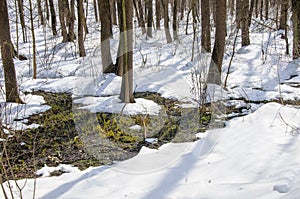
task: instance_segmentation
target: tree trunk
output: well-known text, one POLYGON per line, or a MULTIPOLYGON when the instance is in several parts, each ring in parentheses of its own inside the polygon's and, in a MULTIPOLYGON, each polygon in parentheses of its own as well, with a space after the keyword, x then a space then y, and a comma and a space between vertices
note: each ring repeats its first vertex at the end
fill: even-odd
POLYGON ((30 26, 32 39, 33 53, 32 51, 33 55, 33 79, 36 79, 37 75, 37 68, 36 51, 36 46, 34 26, 33 19, 34 21, 33 15, 33 11, 32 2, 33 1, 29 0, 29 8, 30 16, 30 20, 31 28, 30 26))
POLYGON ((242 0, 242 14, 243 12, 242 19, 242 46, 245 46, 250 45, 249 28, 249 0, 242 0))
POLYGON ((300 58, 300 1, 298 0, 292 0, 292 12, 293 30, 293 59, 297 59, 300 58))
POLYGON ((84 18, 83 0, 77 0, 77 4, 78 18, 78 39, 79 53, 80 57, 85 57, 86 55, 84 44, 84 36, 83 32, 84 20, 85 16, 84 18))
POLYGON ((265 19, 268 20, 269 18, 269 0, 265 0, 265 19))
POLYGON ((46 16, 46 20, 49 21, 50 15, 49 9, 48 0, 45 0, 45 4, 44 8, 45 6, 46 16))
POLYGON ((226 0, 218 0, 218 3, 216 7, 216 10, 218 14, 216 17, 216 26, 215 41, 212 55, 212 59, 210 65, 207 81, 207 83, 210 83, 214 84, 221 85, 221 74, 222 64, 224 53, 225 42, 226 32, 226 0))
POLYGON ((111 21, 112 25, 117 25, 117 16, 116 12, 117 14, 116 7, 116 0, 110 0, 110 7, 111 21))
POLYGON ((18 0, 17 3, 18 1, 19 16, 22 29, 23 42, 26 43, 27 41, 27 35, 25 21, 24 15, 24 11, 23 0, 18 0))
POLYGON ((53 35, 56 36, 57 34, 56 25, 57 27, 56 15, 54 6, 53 1, 54 0, 49 0, 49 4, 51 16, 51 27, 53 35))
POLYGON ((243 10, 242 6, 243 0, 236 0, 236 20, 237 28, 240 29, 241 27, 241 22, 243 13, 242 12, 242 8, 243 10))
POLYGON ((140 22, 140 27, 142 27, 142 34, 145 34, 146 32, 145 26, 144 13, 142 4, 141 0, 137 0, 138 4, 137 3, 138 7, 138 11, 139 17, 141 21, 140 22))
POLYGON ((98 13, 97 6, 98 8, 97 4, 98 6, 97 1, 97 0, 93 0, 94 14, 94 16, 97 23, 99 21, 98 17, 98 13))
POLYGON ((41 0, 37 0, 38 13, 41 23, 41 25, 45 25, 45 22, 42 10, 41 0))
POLYGON ((75 8, 74 10, 75 4, 75 0, 71 0, 70 3, 70 9, 68 13, 68 30, 69 28, 68 35, 68 40, 69 42, 73 42, 76 38, 75 31, 74 32, 75 20, 75 8))
POLYGON ((157 30, 160 30, 161 13, 161 0, 156 0, 155 3, 156 3, 155 6, 156 10, 155 8, 156 18, 156 26, 157 30))
POLYGON ((121 66, 120 64, 118 68, 122 67, 122 82, 120 95, 119 97, 123 103, 132 103, 134 102, 133 91, 133 24, 132 20, 133 16, 133 9, 132 0, 119 0, 118 7, 118 11, 120 11, 119 16, 121 17, 120 22, 121 22, 120 43, 119 48, 121 48, 122 56, 124 59, 121 66))
POLYGON ((148 37, 152 37, 152 33, 153 27, 152 29, 153 25, 152 27, 153 23, 153 9, 152 0, 148 0, 147 5, 147 11, 148 9, 147 16, 147 35, 148 37))
POLYGON ((216 26, 217 14, 218 14, 216 10, 216 7, 219 2, 217 1, 219 0, 211 0, 211 6, 210 7, 212 10, 213 19, 214 23, 213 22, 214 28, 216 26))
POLYGON ((10 35, 10 29, 7 4, 6 0, 0 0, 0 28, 1 26, 0 33, 0 40, 1 50, 2 62, 4 70, 5 87, 6 95, 6 101, 9 102, 23 103, 19 96, 17 84, 16 75, 13 58, 13 48, 10 35))
POLYGON ((279 29, 285 30, 287 26, 288 10, 288 4, 287 0, 282 0, 281 5, 280 20, 279 29))
POLYGON ((101 55, 102 63, 103 73, 112 73, 116 72, 113 64, 111 55, 110 46, 111 29, 110 14, 110 7, 109 0, 99 0, 101 6, 100 7, 99 14, 100 12, 101 30, 101 55))
POLYGON ((65 7, 64 0, 58 0, 59 16, 60 23, 61 29, 61 33, 63 37, 62 43, 63 42, 67 42, 68 40, 68 35, 66 27, 65 14, 65 7))
POLYGON ((173 30, 173 36, 174 40, 178 40, 179 39, 178 37, 178 33, 177 29, 178 25, 177 22, 178 24, 177 20, 178 10, 178 0, 174 0, 173 7, 173 26, 172 24, 173 30))
POLYGON ((209 0, 201 0, 201 43, 202 49, 206 52, 211 52, 211 38, 210 34, 211 30, 210 21, 210 15, 209 0))
POLYGON ((260 20, 263 20, 263 10, 264 4, 264 0, 260 0, 260 20))
POLYGON ((234 14, 234 10, 235 0, 229 0, 230 6, 230 15, 233 16, 234 14))
POLYGON ((259 3, 258 5, 259 1, 260 0, 255 0, 255 17, 258 18, 259 11, 258 7, 259 3))
POLYGON ((185 11, 186 7, 186 0, 181 0, 181 4, 180 11, 181 14, 180 19, 183 20, 184 18, 185 11))
POLYGON ((168 8, 168 0, 162 0, 163 2, 164 18, 164 28, 166 37, 167 43, 171 43, 172 41, 172 39, 169 28, 169 23, 168 8))
POLYGON ((248 24, 249 28, 251 26, 251 22, 253 13, 255 0, 251 0, 250 8, 249 13, 248 24))

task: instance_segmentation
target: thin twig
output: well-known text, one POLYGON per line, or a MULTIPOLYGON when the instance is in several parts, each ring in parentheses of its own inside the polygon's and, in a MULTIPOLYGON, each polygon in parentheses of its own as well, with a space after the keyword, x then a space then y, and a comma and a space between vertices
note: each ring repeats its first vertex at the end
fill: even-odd
POLYGON ((236 44, 239 31, 239 29, 237 28, 235 37, 233 45, 233 50, 231 58, 229 64, 225 80, 224 85, 224 89, 226 89, 227 85, 228 75, 229 77, 230 70, 232 63, 235 53, 236 44))

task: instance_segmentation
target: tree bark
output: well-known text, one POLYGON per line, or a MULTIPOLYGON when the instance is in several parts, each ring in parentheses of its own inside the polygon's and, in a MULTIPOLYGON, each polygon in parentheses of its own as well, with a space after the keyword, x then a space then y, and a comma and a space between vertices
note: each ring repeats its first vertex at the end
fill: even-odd
POLYGON ((255 16, 257 19, 259 15, 259 11, 258 7, 259 3, 258 5, 259 1, 260 0, 255 0, 255 16))
POLYGON ((255 0, 251 0, 250 8, 249 13, 248 24, 249 28, 251 26, 251 22, 254 9, 255 0))
POLYGON ((133 20, 132 22, 133 14, 133 9, 132 0, 118 0, 122 2, 118 3, 118 5, 122 7, 117 10, 122 12, 118 15, 122 17, 120 21, 122 26, 120 26, 121 28, 120 44, 121 44, 121 39, 124 45, 119 45, 121 48, 122 55, 124 59, 122 63, 124 64, 118 66, 120 67, 118 68, 122 67, 122 80, 121 91, 119 97, 123 103, 133 103, 134 101, 133 90, 133 20))
POLYGON ((38 13, 41 23, 41 25, 45 25, 45 22, 42 10, 41 0, 37 0, 38 13))
POLYGON ((156 20, 156 29, 159 30, 160 30, 161 13, 161 0, 156 0, 155 2, 156 4, 155 3, 156 10, 155 8, 156 20))
POLYGON ((211 43, 210 28, 211 30, 210 21, 210 15, 209 0, 201 0, 201 43, 202 49, 206 52, 211 52, 211 43))
POLYGON ((33 1, 29 0, 29 6, 30 18, 30 22, 31 26, 30 27, 32 39, 33 55, 33 79, 36 79, 37 75, 37 68, 36 51, 36 46, 34 26, 33 19, 34 21, 33 14, 33 9, 32 2, 33 1))
POLYGON ((249 28, 249 0, 242 0, 242 14, 243 12, 242 19, 242 46, 246 46, 250 45, 249 28))
POLYGON ((285 30, 287 25, 288 11, 288 1, 286 0, 281 0, 281 5, 280 18, 279 29, 285 30))
POLYGON ((45 0, 45 8, 46 16, 46 20, 49 21, 50 16, 49 7, 48 0, 45 0))
POLYGON ((240 29, 241 27, 242 15, 243 15, 242 11, 243 7, 242 9, 243 0, 236 0, 236 20, 237 28, 240 29))
POLYGON ((260 0, 260 20, 263 20, 263 10, 264 4, 264 0, 260 0))
POLYGON ((98 22, 99 21, 98 16, 98 8, 97 10, 98 7, 97 0, 93 0, 94 15, 96 22, 98 22))
POLYGON ((224 55, 225 40, 226 34, 226 0, 218 0, 218 3, 216 7, 216 10, 218 14, 216 17, 216 26, 215 41, 212 55, 212 59, 210 65, 207 81, 207 83, 218 84, 216 85, 221 85, 221 79, 222 63, 224 55))
POLYGON ((153 30, 152 32, 153 28, 152 29, 153 25, 153 9, 152 0, 148 0, 147 5, 147 12, 148 10, 147 15, 147 35, 148 37, 152 37, 153 36, 152 34, 153 30))
POLYGON ((110 14, 110 7, 109 0, 99 0, 100 4, 100 8, 99 12, 100 14, 101 28, 101 55, 103 72, 106 73, 112 73, 116 72, 113 64, 111 55, 110 46, 111 29, 110 14))
POLYGON ((27 41, 27 35, 25 23, 24 12, 23 0, 18 0, 17 3, 18 1, 19 16, 22 29, 23 42, 26 43, 27 41))
POLYGON ((171 43, 172 41, 172 39, 169 28, 169 23, 168 8, 168 4, 169 4, 168 0, 162 0, 163 4, 164 16, 164 28, 166 37, 167 43, 171 43))
POLYGON ((173 7, 173 26, 172 24, 173 30, 173 36, 174 40, 179 40, 178 35, 178 26, 177 22, 178 23, 177 19, 178 17, 178 0, 174 0, 173 7))
POLYGON ((137 0, 138 5, 137 3, 138 9, 139 17, 141 21, 140 22, 140 27, 142 27, 142 33, 144 34, 146 33, 145 22, 145 18, 142 4, 141 0, 137 0))
POLYGON ((269 18, 269 0, 265 0, 265 4, 264 2, 265 6, 265 19, 268 20, 269 18))
POLYGON ((86 55, 84 44, 84 37, 83 32, 84 20, 85 16, 84 18, 83 0, 77 0, 77 4, 78 18, 78 39, 79 53, 80 57, 85 57, 86 55))
POLYGON ((234 10, 235 0, 229 0, 229 2, 230 6, 229 4, 230 10, 230 15, 233 16, 234 14, 234 10))
POLYGON ((180 11, 181 14, 180 19, 183 20, 184 18, 185 11, 186 7, 186 0, 181 0, 181 4, 180 11))
POLYGON ((110 0, 110 7, 111 21, 112 25, 117 25, 117 16, 116 12, 117 14, 116 5, 116 0, 110 0))
POLYGON ((65 43, 63 42, 68 42, 68 35, 66 27, 65 12, 65 5, 64 0, 58 0, 59 16, 60 23, 61 29, 61 33, 63 37, 63 38, 62 42, 65 43))
POLYGON ((68 40, 69 42, 73 42, 76 38, 75 31, 74 32, 75 20, 75 8, 74 10, 75 4, 75 0, 71 0, 70 3, 70 9, 68 13, 67 20, 68 18, 68 40))
POLYGON ((297 59, 300 58, 300 1, 298 0, 292 0, 292 12, 293 30, 293 59, 297 59))
POLYGON ((10 28, 8 15, 8 11, 7 4, 6 0, 0 0, 0 28, 1 26, 0 33, 0 40, 1 50, 2 62, 4 70, 5 87, 6 95, 6 101, 9 102, 23 103, 19 96, 17 84, 16 75, 13 58, 13 48, 11 40, 10 32, 10 28))
POLYGON ((51 27, 53 35, 56 36, 57 34, 56 25, 57 27, 56 15, 54 6, 53 1, 54 0, 49 0, 49 4, 51 17, 51 27))

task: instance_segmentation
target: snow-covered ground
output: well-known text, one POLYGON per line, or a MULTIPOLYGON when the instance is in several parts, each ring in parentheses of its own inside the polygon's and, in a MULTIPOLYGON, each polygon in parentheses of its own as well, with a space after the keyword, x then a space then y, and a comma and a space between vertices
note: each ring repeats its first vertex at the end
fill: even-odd
MULTIPOLYGON (((72 199, 79 198, 135 198, 139 199, 166 198, 268 198, 297 198, 300 193, 299 187, 300 163, 300 141, 298 136, 300 127, 300 109, 289 106, 283 106, 276 103, 268 103, 259 108, 255 113, 229 121, 226 128, 207 131, 201 140, 191 143, 174 144, 170 143, 163 146, 157 150, 145 148, 135 157, 111 166, 103 166, 80 171, 73 169, 71 173, 64 174, 58 177, 50 177, 38 178, 36 182, 36 194, 37 198, 51 199, 56 198, 72 199), (217 137, 217 142, 212 149, 210 142, 214 142, 217 137)), ((17 181, 20 186, 26 185, 23 191, 24 198, 30 198, 33 193, 34 179, 17 181)), ((47 174, 49 169, 45 168, 47 174)), ((42 169, 39 173, 43 173, 42 169)))
MULTIPOLYGON (((63 164, 55 168, 45 167, 37 172, 46 176, 53 170, 62 170, 69 172, 57 177, 41 177, 36 180, 26 179, 17 181, 22 190, 23 198, 32 198, 35 184, 36 198, 52 199, 57 198, 139 198, 151 199, 156 198, 250 198, 297 198, 300 194, 299 188, 300 182, 300 112, 299 107, 274 103, 260 104, 261 101, 286 100, 299 101, 300 91, 300 60, 291 61, 291 57, 284 54, 285 42, 278 31, 261 31, 253 24, 251 35, 251 45, 247 47, 240 47, 240 36, 238 39, 236 52, 231 66, 226 90, 211 85, 207 88, 212 100, 222 100, 237 99, 226 102, 245 109, 245 116, 228 121, 225 128, 211 130, 197 135, 202 139, 192 143, 168 143, 156 150, 143 147, 137 156, 110 166, 102 166, 81 171, 63 164)), ((122 104, 118 98, 122 78, 112 74, 102 74, 99 44, 99 28, 97 23, 89 23, 90 32, 86 39, 87 58, 78 58, 76 43, 60 44, 61 38, 52 37, 49 29, 37 28, 36 33, 38 52, 38 73, 36 81, 32 79, 32 62, 14 60, 21 92, 29 91, 66 92, 72 93, 74 98, 73 103, 93 112, 122 112, 126 114, 159 114, 160 106, 153 101, 140 98, 136 99, 137 103, 129 105, 122 104), (47 38, 46 45, 43 38, 47 38)), ((179 43, 175 42, 165 45, 164 30, 154 31, 154 38, 145 39, 141 34, 139 29, 134 29, 134 88, 136 92, 157 92, 166 98, 176 99, 182 102, 182 106, 195 106, 199 101, 196 78, 205 76, 210 62, 210 54, 197 54, 192 62, 191 58, 193 37, 191 27, 188 35, 184 35, 184 27, 182 23, 179 43)), ((27 105, 4 104, 4 83, 1 66, 0 84, 1 88, 0 99, 3 123, 9 128, 19 129, 36 127, 36 125, 27 127, 23 123, 29 115, 38 114, 49 109, 41 96, 21 94, 27 105)), ((233 36, 227 38, 227 44, 223 65, 222 78, 224 82, 232 52, 233 36)), ((31 43, 20 43, 19 53, 31 57, 31 43)), ((111 40, 112 54, 115 60, 118 43, 118 29, 114 27, 115 38, 111 40)), ((10 182, 11 187, 17 197, 18 193, 15 182, 10 182)), ((3 185, 8 190, 7 182, 3 185)), ((200 49, 197 43, 196 52, 200 49)), ((0 191, 0 198, 4 197, 0 191)))

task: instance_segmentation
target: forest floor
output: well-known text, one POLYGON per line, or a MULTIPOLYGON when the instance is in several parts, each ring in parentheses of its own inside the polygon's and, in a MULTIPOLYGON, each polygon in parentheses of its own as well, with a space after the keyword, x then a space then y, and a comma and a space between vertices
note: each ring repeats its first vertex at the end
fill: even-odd
MULTIPOLYGON (((2 124, 5 128, 0 140, 9 152, 1 169, 7 168, 6 179, 21 179, 17 181, 7 181, 3 184, 8 193, 10 188, 16 195, 32 198, 33 192, 39 198, 84 198, 88 195, 92 198, 221 198, 294 198, 299 194, 300 142, 299 138, 300 130, 300 62, 285 54, 285 41, 282 37, 282 32, 266 28, 273 25, 271 21, 265 21, 267 27, 257 23, 251 25, 251 45, 240 48, 241 36, 237 37, 236 51, 232 52, 236 31, 228 26, 228 33, 222 71, 222 82, 228 74, 227 88, 215 85, 206 85, 205 81, 212 54, 200 52, 200 36, 196 38, 193 51, 193 28, 191 23, 188 27, 188 34, 185 34, 185 22, 180 22, 179 40, 166 45, 164 30, 155 30, 152 39, 144 36, 139 28, 134 28, 134 87, 136 104, 125 104, 120 102, 119 97, 122 78, 114 74, 102 74, 100 45, 99 23, 89 22, 90 33, 86 35, 87 58, 78 58, 76 42, 61 43, 61 37, 53 37, 47 28, 36 28, 38 63, 37 79, 32 78, 32 44, 19 42, 19 53, 30 59, 24 61, 14 60, 21 94, 26 104, 5 103, 4 76, 0 76, 0 105, 2 124)), ((114 38, 110 38, 112 55, 115 61, 117 55, 119 31, 117 27, 113 27, 114 38)), ((12 26, 12 33, 16 32, 12 26)))

